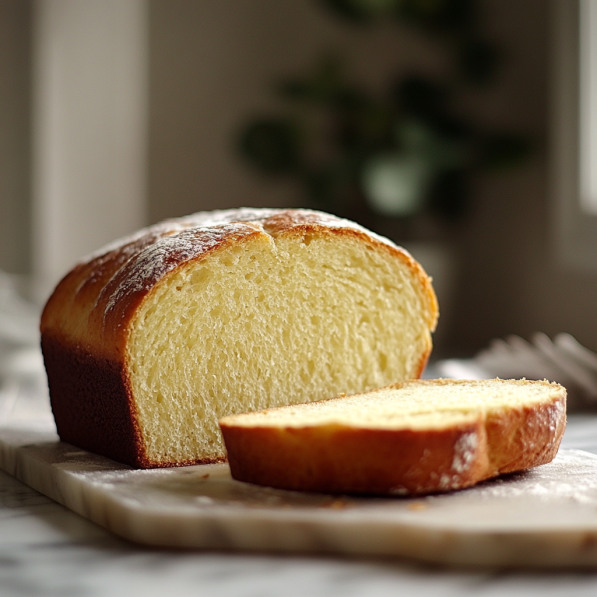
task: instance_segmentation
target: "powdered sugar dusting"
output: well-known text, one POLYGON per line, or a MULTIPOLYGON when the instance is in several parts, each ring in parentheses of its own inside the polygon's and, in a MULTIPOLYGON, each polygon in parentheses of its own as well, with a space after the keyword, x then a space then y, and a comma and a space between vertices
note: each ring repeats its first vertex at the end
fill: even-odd
POLYGON ((455 472, 460 474, 468 470, 474 462, 476 453, 479 443, 479 439, 476 432, 471 432, 465 434, 459 438, 455 445, 454 457, 452 464, 452 468, 455 472))
POLYGON ((262 224, 269 219, 284 214, 296 217, 299 215, 310 218, 311 222, 317 222, 319 225, 337 229, 348 228, 363 232, 380 242, 392 246, 396 246, 390 240, 374 233, 354 222, 325 213, 313 210, 293 210, 258 208, 240 208, 225 210, 215 210, 208 212, 199 212, 183 217, 166 220, 154 225, 139 230, 132 234, 112 242, 89 254, 81 259, 80 264, 88 263, 107 254, 124 248, 128 245, 134 248, 134 244, 148 236, 157 238, 173 235, 186 230, 215 227, 233 223, 262 224))
MULTIPOLYGON (((108 298, 105 304, 104 317, 108 315, 125 296, 130 296, 136 293, 147 291, 154 286, 157 281, 181 264, 208 252, 229 238, 242 236, 248 233, 252 233, 254 229, 243 224, 227 224, 207 228, 203 227, 187 229, 172 235, 160 238, 130 259, 126 266, 119 270, 112 280, 105 288, 108 298)), ((103 300, 104 293, 98 298, 98 304, 103 300)))
MULTIPOLYGON (((558 427, 561 423, 563 419, 565 423, 566 403, 564 400, 558 400, 553 402, 550 409, 548 409, 548 424, 550 432, 555 432, 558 427)), ((556 436, 554 434, 552 441, 554 441, 556 436)))
POLYGON ((144 239, 149 238, 156 239, 165 236, 171 235, 189 228, 190 226, 176 220, 168 220, 158 224, 145 228, 139 230, 130 235, 123 237, 114 241, 87 255, 80 260, 80 264, 85 264, 114 252, 117 251, 126 251, 130 253, 134 253, 138 243, 144 239))
POLYGON ((572 500, 579 503, 597 506, 597 456, 578 450, 561 450, 556 458, 551 463, 537 467, 528 471, 502 477, 478 487, 477 494, 487 499, 501 497, 531 496, 551 501, 559 499, 572 500))
MULTIPOLYGON (((259 231, 273 237, 295 230, 308 232, 309 228, 336 230, 353 230, 390 247, 397 248, 391 241, 372 233, 356 223, 328 214, 311 210, 242 208, 207 212, 200 212, 176 219, 167 220, 141 230, 106 246, 84 258, 81 263, 85 268, 75 292, 85 294, 84 302, 92 296, 94 318, 101 320, 106 331, 108 316, 119 318, 118 312, 131 304, 135 294, 148 292, 160 279, 186 261, 197 258, 222 244, 259 231)), ((113 318, 109 324, 120 328, 121 321, 113 318)), ((123 310, 119 317, 125 317, 123 310)))

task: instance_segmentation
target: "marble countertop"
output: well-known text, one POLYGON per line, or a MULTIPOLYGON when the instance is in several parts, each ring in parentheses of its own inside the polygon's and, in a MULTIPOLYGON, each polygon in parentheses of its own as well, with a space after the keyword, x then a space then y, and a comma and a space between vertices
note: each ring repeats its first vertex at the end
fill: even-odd
MULTIPOLYGON (((184 597, 188 595, 215 596, 295 596, 366 595, 371 597, 397 595, 509 595, 593 595, 597 593, 597 572, 537 573, 513 573, 492 570, 476 571, 438 569, 396 560, 369 560, 313 556, 251 555, 240 553, 190 552, 143 548, 120 539, 31 489, 0 470, 0 595, 71 596, 128 596, 142 594, 146 597, 168 594, 184 597)), ((581 449, 597 453, 597 416, 571 416, 564 442, 565 447, 581 449)))

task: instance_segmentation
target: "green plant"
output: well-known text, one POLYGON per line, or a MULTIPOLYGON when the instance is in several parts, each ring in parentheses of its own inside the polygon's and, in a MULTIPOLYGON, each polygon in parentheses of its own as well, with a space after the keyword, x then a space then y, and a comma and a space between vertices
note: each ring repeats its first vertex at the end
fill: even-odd
POLYGON ((409 218, 425 210, 445 221, 456 221, 467 213, 470 202, 468 182, 475 171, 510 167, 521 163, 529 151, 529 143, 523 136, 508 132, 489 130, 475 124, 459 108, 459 96, 472 88, 491 85, 502 61, 498 47, 481 34, 477 2, 473 0, 319 0, 327 9, 355 26, 372 27, 379 19, 392 19, 417 29, 421 34, 435 39, 450 58, 450 68, 441 78, 413 72, 401 73, 388 82, 386 93, 381 99, 349 79, 345 65, 338 56, 324 56, 311 74, 283 79, 275 89, 285 108, 285 114, 254 119, 241 133, 240 149, 247 161, 263 173, 296 179, 311 204, 344 215, 354 212, 354 205, 368 206, 379 214, 409 218))

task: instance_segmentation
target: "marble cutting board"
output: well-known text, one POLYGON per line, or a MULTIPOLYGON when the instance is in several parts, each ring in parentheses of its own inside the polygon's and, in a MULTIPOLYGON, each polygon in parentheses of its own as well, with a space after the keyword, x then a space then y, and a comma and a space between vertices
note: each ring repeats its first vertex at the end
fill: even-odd
POLYGON ((140 471, 58 441, 54 433, 28 429, 0 428, 0 467, 40 492, 119 535, 139 543, 167 547, 396 556, 449 565, 528 567, 597 567, 597 456, 577 450, 561 450, 553 463, 519 474, 510 475, 461 492, 418 498, 360 498, 281 491, 244 484, 231 479, 227 464, 140 471))

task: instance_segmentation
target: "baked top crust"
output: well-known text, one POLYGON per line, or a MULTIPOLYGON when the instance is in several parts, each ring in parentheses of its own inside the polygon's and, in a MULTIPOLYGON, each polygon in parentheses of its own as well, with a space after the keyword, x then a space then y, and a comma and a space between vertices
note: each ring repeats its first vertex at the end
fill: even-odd
POLYGON ((46 304, 41 321, 41 333, 65 344, 89 351, 102 358, 117 361, 123 361, 132 316, 146 295, 170 273, 190 261, 203 259, 212 252, 256 235, 268 235, 275 237, 286 235, 324 234, 357 237, 370 245, 372 249, 388 251, 404 262, 419 280, 427 307, 423 315, 431 332, 435 329, 438 316, 437 300, 428 277, 418 263, 404 250, 385 238, 377 235, 350 221, 317 211, 290 209, 258 209, 243 208, 237 209, 198 213, 151 226, 105 247, 85 258, 64 277, 46 304))

